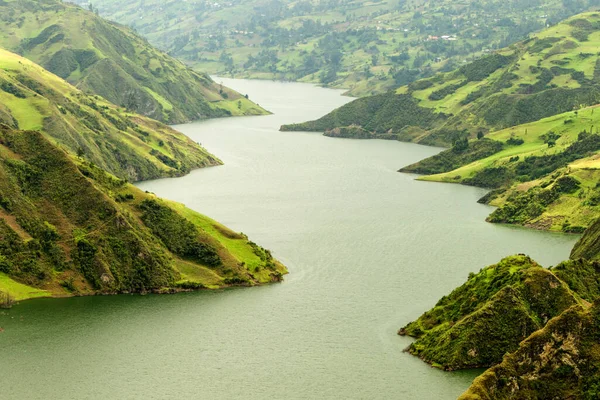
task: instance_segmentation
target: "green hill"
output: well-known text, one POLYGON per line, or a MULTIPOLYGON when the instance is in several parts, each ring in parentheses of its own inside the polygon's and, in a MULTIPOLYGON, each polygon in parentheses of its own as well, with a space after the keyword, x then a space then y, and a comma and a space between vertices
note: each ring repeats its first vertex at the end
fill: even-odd
POLYGON ((529 39, 510 46, 450 72, 437 74, 430 78, 418 81, 386 94, 358 99, 315 121, 284 126, 282 130, 326 131, 326 135, 336 136, 336 128, 355 127, 350 132, 361 132, 360 138, 379 138, 418 142, 424 144, 450 146, 467 138, 471 138, 600 103, 598 48, 600 44, 600 13, 584 13, 534 35, 529 39))
POLYGON ((81 5, 97 7, 101 15, 133 27, 153 43, 202 70, 222 74, 229 73, 239 77, 297 80, 347 88, 356 96, 379 93, 433 74, 438 71, 449 71, 466 61, 525 38, 527 34, 600 4, 597 0, 570 1, 548 0, 543 2, 512 0, 503 2, 487 0, 457 2, 449 0, 429 1, 419 0, 401 1, 391 0, 313 1, 291 0, 233 0, 226 2, 163 1, 157 0, 99 0, 95 1, 77 0, 81 5))
POLYGON ((87 95, 34 63, 15 54, 0 49, 0 121, 14 128, 26 130, 38 130, 61 146, 121 178, 134 181, 185 174, 194 168, 221 164, 219 160, 184 135, 158 122, 114 106, 98 96, 87 95))
POLYGON ((582 258, 596 261, 600 260, 600 219, 594 222, 585 232, 573 249, 571 254, 571 258, 582 258))
POLYGON ((600 119, 596 104, 600 102, 600 59, 595 49, 600 45, 600 14, 586 12, 542 32, 527 40, 447 74, 416 82, 393 93, 359 99, 316 121, 282 127, 286 130, 328 130, 326 134, 332 136, 410 140, 421 143, 452 146, 449 150, 399 170, 405 172, 424 174, 422 180, 460 183, 494 189, 482 202, 498 207, 488 218, 489 222, 517 224, 537 229, 581 233, 595 221, 600 210, 600 165, 597 160, 600 152, 600 136, 598 130, 600 119))
POLYGON ((3 125, 0 129, 0 292, 6 304, 9 297, 18 300, 33 297, 104 293, 166 291, 257 284, 279 281, 286 270, 265 250, 251 242, 243 235, 235 233, 214 221, 177 204, 161 200, 105 172, 93 164, 71 155, 37 132, 15 130, 3 125))
POLYGON ((600 395, 600 357, 598 351, 598 339, 600 335, 600 304, 594 303, 593 307, 587 308, 578 305, 573 307, 551 321, 541 330, 532 335, 520 345, 518 350, 504 358, 502 363, 488 370, 474 381, 472 385, 459 399, 464 400, 480 400, 513 399, 517 400, 540 399, 597 399, 600 395))
POLYGON ((495 189, 490 193, 480 201, 499 207, 487 220, 491 222, 517 224, 539 229, 580 233, 594 221, 600 211, 599 173, 598 154, 600 150, 600 137, 594 127, 600 122, 600 115, 595 106, 554 116, 530 123, 489 133, 484 139, 459 143, 452 148, 432 157, 401 169, 402 172, 425 174, 422 180, 468 184, 495 189))
POLYGON ((16 1, 0 1, 0 47, 22 55, 38 64, 86 92, 100 95, 112 103, 157 120, 173 124, 200 119, 233 115, 245 115, 264 114, 264 110, 236 92, 214 82, 208 75, 193 71, 180 62, 155 48, 128 28, 106 21, 94 14, 75 5, 55 0, 20 0, 16 1))
POLYGON ((600 300, 599 221, 589 228, 573 250, 570 259, 546 270, 525 255, 508 257, 496 264, 469 275, 467 282, 439 300, 433 308, 400 330, 398 334, 411 336, 416 339, 406 350, 438 368, 449 370, 468 368, 491 367, 478 378, 460 399, 467 400, 574 398, 588 399, 597 398, 600 379, 598 367, 597 345, 600 332, 598 322, 598 304, 600 300))
POLYGON ((439 301, 434 308, 400 330, 400 335, 409 335, 418 339, 407 348, 409 352, 438 367, 448 370, 488 367, 501 362, 504 355, 517 349, 520 342, 545 325, 547 321, 574 305, 585 303, 573 290, 581 290, 581 297, 592 300, 600 295, 600 284, 596 281, 597 271, 585 262, 567 262, 551 270, 544 269, 526 256, 509 257, 470 276, 467 282, 439 301), (573 284, 571 289, 566 282, 573 284))

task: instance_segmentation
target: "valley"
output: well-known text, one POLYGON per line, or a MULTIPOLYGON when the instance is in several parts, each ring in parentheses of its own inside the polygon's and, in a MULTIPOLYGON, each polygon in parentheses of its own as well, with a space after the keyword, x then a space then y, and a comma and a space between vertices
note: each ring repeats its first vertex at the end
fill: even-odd
POLYGON ((1 393, 7 399, 90 398, 349 398, 482 399, 597 398, 600 385, 597 351, 600 292, 600 113, 600 4, 595 0, 501 1, 491 0, 445 1, 231 0, 227 2, 131 0, 68 3, 57 0, 0 0, 0 368, 7 383, 1 393))
POLYGON ((204 213, 265 247, 291 271, 280 284, 169 295, 76 297, 25 301, 0 315, 0 342, 5 346, 0 364, 12 386, 3 392, 9 398, 59 397, 62 392, 78 397, 99 395, 107 397, 189 397, 208 392, 216 398, 340 398, 387 398, 404 392, 406 397, 452 399, 460 395, 481 371, 440 372, 403 351, 412 341, 395 335, 398 329, 435 304, 439 297, 464 281, 469 273, 511 254, 526 252, 543 266, 555 265, 567 258, 578 237, 487 224, 483 220, 492 208, 474 202, 487 191, 478 188, 420 182, 396 172, 399 158, 408 164, 436 154, 440 149, 398 142, 338 140, 312 133, 278 132, 279 125, 316 117, 351 100, 336 91, 305 84, 223 79, 223 84, 248 94, 274 113, 268 116, 216 119, 173 127, 218 154, 224 166, 194 170, 186 176, 135 183, 140 190, 127 189, 137 197, 123 204, 132 208, 149 191, 204 213), (39 367, 48 372, 31 383, 27 372, 39 367))
POLYGON ((354 96, 382 93, 394 88, 442 71, 449 71, 524 38, 531 33, 600 4, 597 0, 576 1, 466 1, 462 2, 411 0, 354 1, 236 0, 226 2, 135 0, 98 0, 93 2, 77 0, 83 7, 91 7, 107 18, 132 27, 158 47, 182 59, 199 70, 242 78, 276 79, 316 83, 332 87, 349 89, 349 93, 354 96))

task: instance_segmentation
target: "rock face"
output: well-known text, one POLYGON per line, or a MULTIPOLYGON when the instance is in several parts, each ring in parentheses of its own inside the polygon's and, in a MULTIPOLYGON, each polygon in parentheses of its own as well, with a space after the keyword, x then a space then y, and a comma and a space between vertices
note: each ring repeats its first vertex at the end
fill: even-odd
POLYGON ((543 329, 533 334, 523 342, 515 352, 505 357, 502 363, 490 369, 476 379, 470 388, 460 398, 461 400, 542 399, 596 399, 600 397, 600 304, 596 303, 590 308, 586 309, 580 305, 574 306, 549 322, 543 329))
POLYGON ((371 139, 373 135, 359 126, 353 125, 353 126, 337 128, 332 129, 325 132, 325 136, 334 137, 344 138, 365 139, 371 139))

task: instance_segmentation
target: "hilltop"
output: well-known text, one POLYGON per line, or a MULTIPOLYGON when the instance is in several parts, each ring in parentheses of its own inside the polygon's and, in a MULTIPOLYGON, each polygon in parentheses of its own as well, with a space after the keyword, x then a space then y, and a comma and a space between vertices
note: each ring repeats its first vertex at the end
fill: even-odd
POLYGON ((267 252, 243 235, 233 232, 216 222, 181 205, 159 199, 107 173, 93 164, 71 155, 37 132, 16 130, 2 124, 0 128, 0 296, 8 303, 7 295, 15 300, 44 296, 64 296, 84 294, 183 290, 241 285, 245 286, 278 281, 287 270, 267 252))
POLYGON ((400 330, 400 334, 418 338, 408 347, 409 352, 438 367, 448 370, 488 367, 500 363, 505 354, 516 350, 520 342, 545 325, 549 320, 575 305, 583 305, 586 300, 593 301, 600 293, 600 286, 596 281, 597 268, 590 268, 587 262, 567 262, 551 270, 545 269, 526 256, 513 256, 471 275, 466 283, 441 299, 434 308, 400 330), (575 285, 582 280, 585 284, 575 285), (594 284, 587 284, 590 279, 594 284))
POLYGON ((417 338, 406 350, 436 367, 448 370, 479 367, 491 367, 478 378, 460 399, 467 400, 502 399, 577 398, 596 398, 598 394, 597 339, 600 332, 598 322, 598 306, 600 299, 599 260, 600 254, 600 222, 596 222, 583 236, 573 250, 570 259, 546 270, 525 255, 512 256, 469 275, 467 282, 439 300, 433 308, 400 330, 399 334, 417 338))
POLYGON ((522 39, 528 34, 600 4, 597 0, 570 2, 551 0, 543 2, 503 1, 468 1, 458 2, 447 0, 428 2, 422 0, 398 1, 385 0, 379 1, 355 0, 351 1, 239 0, 216 2, 142 0, 100 0, 96 1, 78 0, 84 6, 98 9, 101 15, 134 28, 157 46, 180 58, 195 67, 208 72, 244 77, 303 81, 350 89, 350 94, 357 96, 379 93, 441 71, 450 71, 468 61, 522 39))
POLYGON ((283 130, 325 131, 326 135, 348 137, 393 139, 449 147, 466 139, 484 136, 495 131, 531 122, 600 102, 599 73, 597 48, 600 43, 600 13, 584 13, 549 28, 526 40, 507 47, 450 72, 437 74, 431 78, 417 81, 384 94, 358 99, 315 121, 283 126, 283 130))
POLYGON ((87 93, 100 95, 110 102, 134 112, 171 124, 187 122, 194 120, 235 115, 248 115, 265 114, 266 111, 238 93, 215 82, 206 74, 193 71, 177 60, 155 48, 129 28, 104 20, 95 14, 72 4, 54 0, 21 0, 17 1, 0 1, 0 46, 28 58, 87 93))
POLYGON ((0 121, 16 129, 40 131, 59 145, 121 178, 131 181, 136 181, 168 176, 182 175, 195 168, 221 164, 219 160, 184 135, 158 122, 115 106, 98 96, 87 95, 63 80, 30 61, 13 53, 0 49, 0 121))

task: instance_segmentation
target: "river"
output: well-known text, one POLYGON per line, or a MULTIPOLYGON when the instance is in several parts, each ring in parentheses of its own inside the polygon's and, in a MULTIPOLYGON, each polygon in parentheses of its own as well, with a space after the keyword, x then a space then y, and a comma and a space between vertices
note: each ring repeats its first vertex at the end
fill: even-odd
POLYGON ((177 128, 221 158, 225 166, 195 171, 186 177, 141 183, 138 187, 180 202, 250 236, 290 267, 284 283, 264 287, 158 296, 120 296, 33 300, 1 313, 0 399, 381 399, 453 399, 467 388, 477 372, 444 373, 401 351, 411 342, 396 335, 397 329, 420 315, 467 278, 468 274, 513 253, 526 253, 548 267, 566 258, 577 237, 488 224, 484 220, 492 208, 475 203, 486 192, 472 187, 414 181, 414 176, 398 173, 396 169, 436 153, 439 149, 391 141, 365 141, 327 138, 317 133, 278 132, 279 125, 313 119, 350 100, 339 92, 306 84, 222 79, 223 83, 245 94, 275 114, 267 116, 221 119, 181 125, 177 128))

